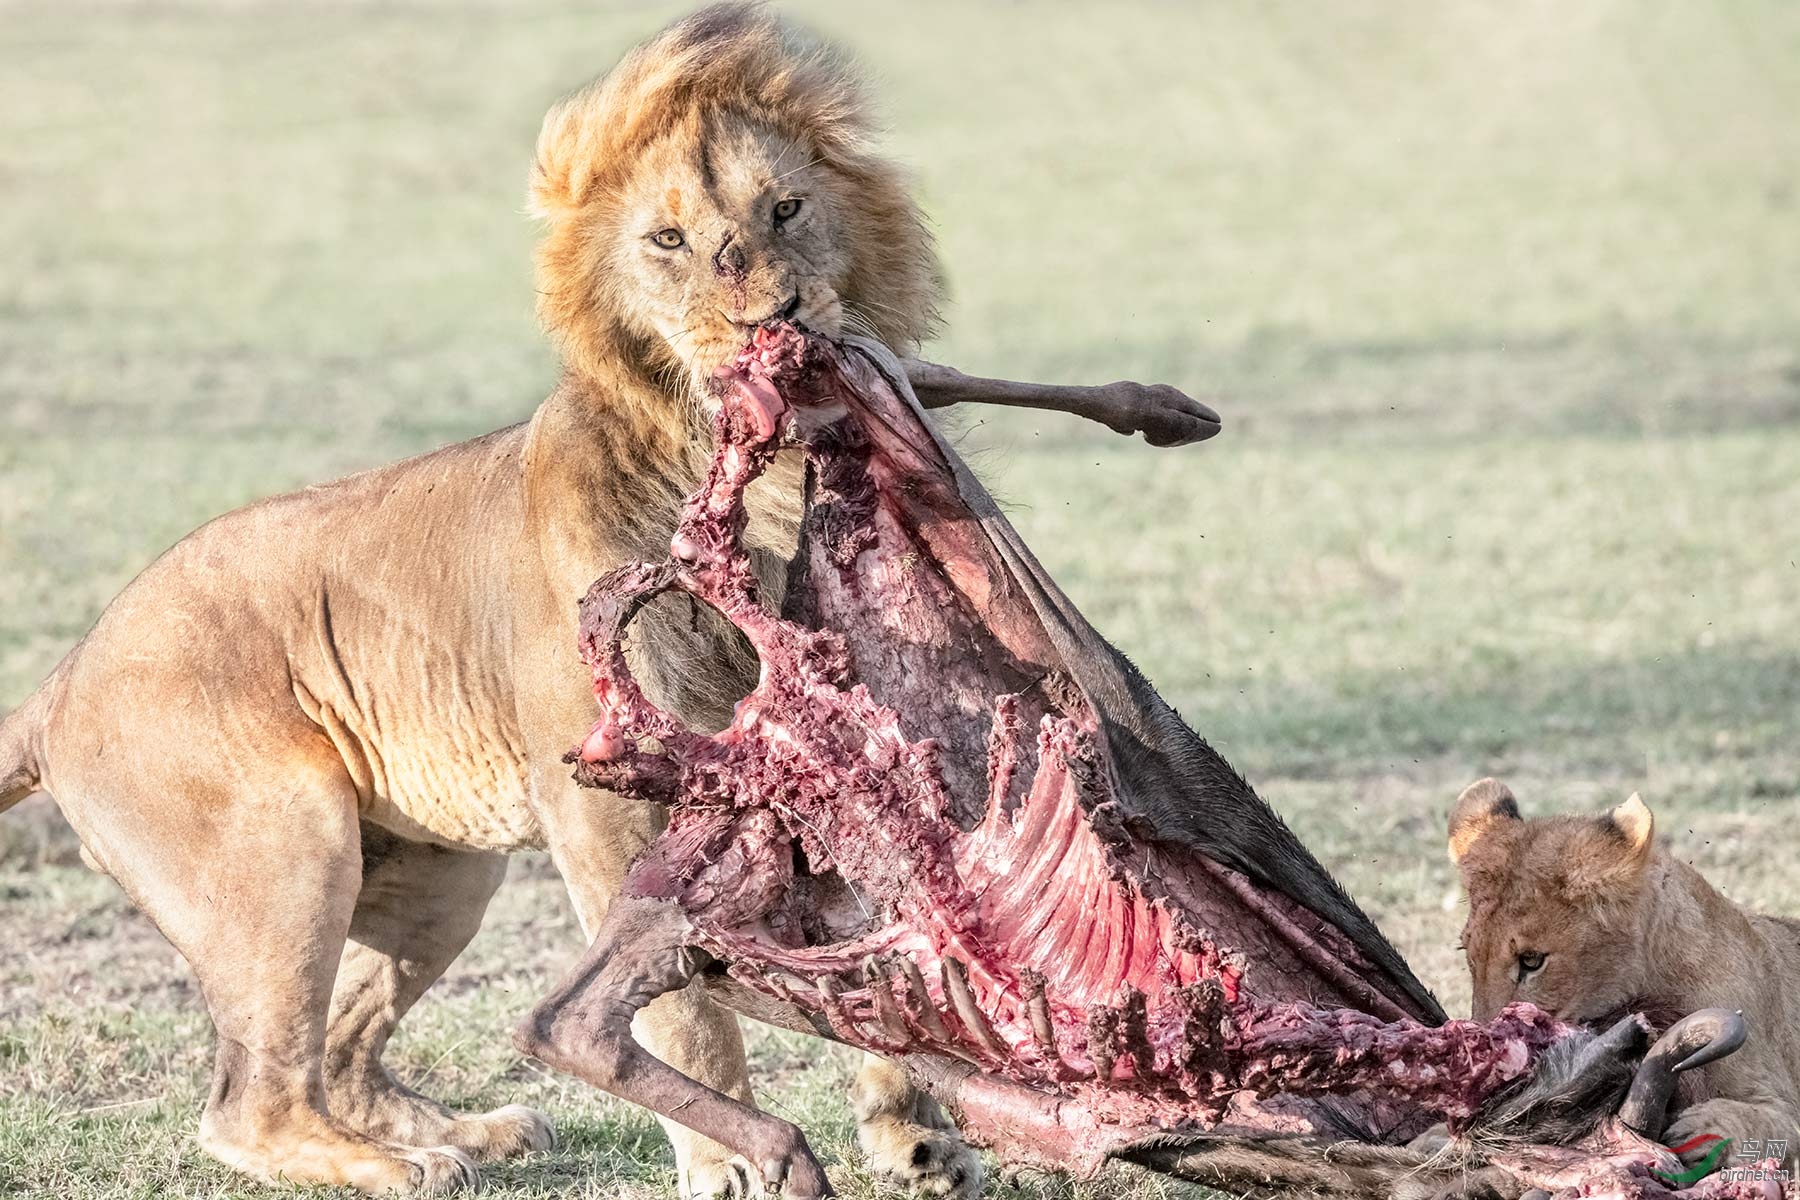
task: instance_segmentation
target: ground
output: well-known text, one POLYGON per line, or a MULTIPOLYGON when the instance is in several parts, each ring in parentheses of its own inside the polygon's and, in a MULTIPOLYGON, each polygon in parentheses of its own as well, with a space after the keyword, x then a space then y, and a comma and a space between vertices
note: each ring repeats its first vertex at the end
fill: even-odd
MULTIPOLYGON (((1362 902, 1453 1012, 1466 1011, 1455 881, 1441 844, 1446 810, 1462 784, 1489 772, 1509 777, 1529 811, 1603 807, 1641 789, 1673 843, 1739 900, 1800 914, 1791 818, 1800 789, 1800 122, 1800 9, 1782 3, 1360 6, 1232 3, 1069 10, 931 2, 867 7, 797 5, 868 59, 941 236, 955 296, 935 355, 973 371, 1048 379, 1169 379, 1216 403, 1227 432, 1202 448, 1156 452, 1056 418, 965 417, 963 442, 1065 588, 1260 789, 1362 902)), ((0 710, 21 700, 136 569, 199 521, 254 497, 402 456, 525 417, 555 376, 532 322, 524 175, 541 110, 672 11, 617 5, 60 5, 7 4, 0 33, 0 710)), ((52 813, 35 803, 0 818, 0 1190, 47 1196, 268 1197, 203 1157, 191 1142, 204 1092, 209 1030, 184 967, 107 881, 82 871, 52 813)), ((493 1171, 490 1196, 669 1196, 669 1154, 652 1121, 517 1058, 505 1031, 579 948, 575 926, 543 861, 522 859, 475 945, 405 1026, 391 1056, 414 1083, 459 1104, 532 1103, 554 1114, 564 1139, 557 1152, 493 1171)), ((845 1191, 864 1196, 844 1094, 853 1061, 814 1042, 759 1031, 751 1038, 762 1102, 807 1127, 845 1191)), ((1181 1190, 1121 1172, 1091 1186, 1028 1182, 1021 1194, 1140 1198, 1181 1190)))

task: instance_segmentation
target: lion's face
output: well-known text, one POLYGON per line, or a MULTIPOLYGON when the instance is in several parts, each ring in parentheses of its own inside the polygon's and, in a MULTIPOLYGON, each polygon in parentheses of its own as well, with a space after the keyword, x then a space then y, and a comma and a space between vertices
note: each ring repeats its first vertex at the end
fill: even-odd
POLYGON ((1645 873, 1653 843, 1653 820, 1636 795, 1607 814, 1596 818, 1560 817, 1523 821, 1510 791, 1494 780, 1483 780, 1464 791, 1450 822, 1449 853, 1460 869, 1470 908, 1462 939, 1472 982, 1472 1016, 1487 1020, 1511 1001, 1526 1000, 1572 1023, 1589 1023, 1615 1016, 1642 997, 1645 986, 1640 930, 1646 902, 1645 873))
POLYGON ((663 342, 702 392, 714 369, 731 359, 761 322, 785 317, 832 336, 842 332, 845 313, 841 295, 852 262, 843 244, 841 186, 804 145, 741 117, 714 115, 698 140, 673 135, 648 150, 622 191, 617 214, 604 231, 610 269, 621 282, 626 317, 663 342))
POLYGON ((713 370, 733 356, 759 322, 784 316, 827 335, 862 332, 905 354, 933 328, 940 281, 930 236, 899 168, 875 152, 861 90, 850 63, 759 5, 720 5, 700 11, 632 50, 604 77, 552 107, 540 132, 530 188, 531 210, 546 223, 537 252, 538 311, 571 372, 594 381, 619 415, 648 427, 671 427, 669 405, 707 399, 713 370))

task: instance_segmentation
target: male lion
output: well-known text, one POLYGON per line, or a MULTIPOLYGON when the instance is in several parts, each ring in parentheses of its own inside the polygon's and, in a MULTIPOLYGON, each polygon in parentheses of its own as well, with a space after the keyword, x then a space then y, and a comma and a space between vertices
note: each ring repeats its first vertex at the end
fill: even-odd
POLYGON ((1598 1025, 1635 1010, 1665 1021, 1708 1006, 1741 1009, 1749 1025, 1749 1040, 1739 1052, 1689 1075, 1704 1077, 1663 1135, 1671 1146, 1708 1132, 1746 1142, 1783 1141, 1790 1167, 1800 1149, 1800 952, 1800 922, 1745 911, 1712 888, 1698 872, 1655 842, 1653 814, 1636 794, 1603 816, 1522 819, 1511 790, 1494 779, 1482 779, 1461 793, 1449 824, 1449 854, 1460 870, 1470 909, 1462 936, 1473 987, 1473 1017, 1486 1020, 1513 1000, 1528 1000, 1568 1021, 1598 1025))
MULTIPOLYGON (((264 1178, 434 1192, 476 1182, 475 1163, 548 1144, 547 1119, 517 1106, 481 1115, 456 1113, 406 1088, 383 1069, 380 1055, 398 1021, 471 939, 515 849, 547 846, 589 931, 662 818, 653 809, 578 789, 560 758, 594 718, 587 671, 576 654, 576 602, 593 578, 629 559, 660 558, 707 452, 708 379, 762 321, 786 317, 828 334, 857 330, 911 351, 932 326, 939 279, 932 246, 898 172, 867 147, 867 122, 851 70, 752 7, 720 7, 674 25, 547 115, 531 181, 532 205, 548 226, 537 255, 541 318, 564 356, 565 376, 529 422, 389 467, 251 505, 204 525, 142 573, 0 731, 0 810, 40 785, 54 795, 93 865, 114 877, 194 967, 219 1038, 214 1080, 198 1138, 220 1160, 264 1178)), ((754 680, 755 657, 722 621, 675 605, 648 613, 634 631, 634 669, 665 707, 718 728, 754 680)), ((908 374, 928 405, 980 400, 1073 411, 1165 445, 1200 440, 1219 427, 1207 408, 1164 386, 1048 387, 980 380, 917 361, 908 374)), ((931 1191, 969 1193, 979 1174, 973 1155, 893 1067, 872 1061, 856 1091, 872 1165, 931 1191)), ((693 988, 644 1013, 646 1043, 679 1070, 746 1101, 751 1097, 736 1021, 693 988)), ((799 472, 792 463, 758 486, 750 534, 774 589, 797 532, 799 472)), ((718 1146, 670 1127, 684 1194, 741 1193, 750 1179, 718 1146)))

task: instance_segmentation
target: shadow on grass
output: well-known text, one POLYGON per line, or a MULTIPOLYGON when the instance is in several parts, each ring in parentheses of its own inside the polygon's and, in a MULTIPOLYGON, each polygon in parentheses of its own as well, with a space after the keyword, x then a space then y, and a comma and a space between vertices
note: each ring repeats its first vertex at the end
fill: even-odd
POLYGON ((1800 650, 1768 643, 1740 643, 1621 660, 1567 660, 1426 677, 1388 672, 1354 672, 1318 680, 1307 690, 1260 684, 1252 707, 1222 695, 1186 696, 1182 714, 1240 768, 1254 775, 1331 779, 1401 770, 1417 760, 1466 759, 1470 779, 1524 756, 1554 760, 1571 770, 1613 771, 1644 763, 1647 754, 1683 759, 1766 759, 1771 772, 1754 782, 1764 795, 1800 791, 1800 748, 1793 746, 1794 716, 1800 709, 1800 650))

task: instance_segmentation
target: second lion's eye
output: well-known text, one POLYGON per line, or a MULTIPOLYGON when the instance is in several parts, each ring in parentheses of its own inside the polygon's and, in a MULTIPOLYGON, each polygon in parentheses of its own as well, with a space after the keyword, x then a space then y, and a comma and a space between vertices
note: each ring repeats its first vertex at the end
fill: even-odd
POLYGON ((673 228, 666 228, 651 235, 651 240, 658 246, 665 249, 676 249, 683 246, 685 240, 682 233, 678 230, 673 228))
POLYGON ((773 208, 773 217, 777 223, 785 222, 797 214, 802 204, 801 198, 789 197, 777 201, 773 208))

